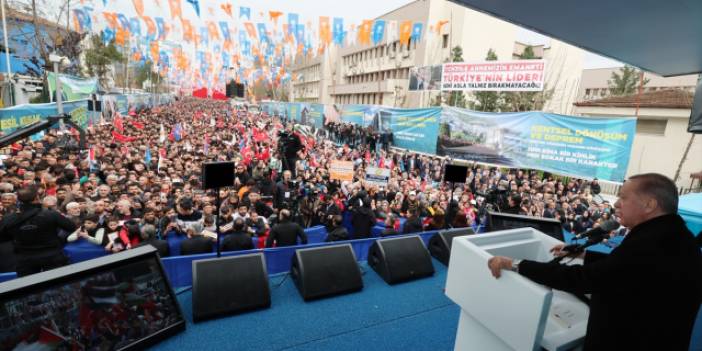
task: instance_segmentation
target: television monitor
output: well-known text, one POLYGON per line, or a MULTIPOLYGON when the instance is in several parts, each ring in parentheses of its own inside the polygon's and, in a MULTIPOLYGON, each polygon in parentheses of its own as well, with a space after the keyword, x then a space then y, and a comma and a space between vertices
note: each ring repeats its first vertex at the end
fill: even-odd
POLYGON ((468 167, 466 166, 449 164, 445 166, 444 177, 444 181, 448 182, 459 183, 464 183, 467 181, 468 171, 468 167))
POLYGON ((493 231, 529 227, 536 229, 560 241, 564 241, 563 230, 560 222, 555 219, 518 215, 496 212, 488 212, 487 231, 489 232, 493 231))
POLYGON ((0 350, 94 350, 98 349, 121 350, 142 349, 185 329, 185 322, 175 295, 166 276, 156 249, 151 246, 142 246, 134 249, 9 281, 0 284, 0 350))

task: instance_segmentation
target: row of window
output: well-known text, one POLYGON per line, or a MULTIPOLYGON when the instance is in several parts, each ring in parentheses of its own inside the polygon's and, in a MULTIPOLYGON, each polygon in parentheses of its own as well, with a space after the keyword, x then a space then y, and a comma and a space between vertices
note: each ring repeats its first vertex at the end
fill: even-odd
POLYGON ((360 104, 383 105, 383 93, 365 93, 363 94, 354 94, 338 95, 334 97, 334 104, 360 104))
POLYGON ((389 56, 392 54, 396 54, 400 51, 405 51, 416 50, 418 42, 410 39, 409 43, 406 45, 396 41, 390 44, 384 44, 364 50, 348 55, 342 57, 344 66, 345 66, 377 58, 389 56))
POLYGON ((398 69, 388 70, 385 71, 369 73, 352 76, 347 78, 347 84, 356 84, 361 83, 382 81, 390 79, 409 79, 409 68, 402 68, 398 69))

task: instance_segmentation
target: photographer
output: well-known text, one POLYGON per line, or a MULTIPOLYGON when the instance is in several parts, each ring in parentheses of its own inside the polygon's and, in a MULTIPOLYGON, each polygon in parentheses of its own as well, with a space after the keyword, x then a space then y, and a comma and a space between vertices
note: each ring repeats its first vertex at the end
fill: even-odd
POLYGON ((299 136, 294 133, 294 129, 292 124, 288 124, 285 130, 279 134, 278 146, 280 154, 283 158, 283 170, 288 170, 294 172, 298 157, 298 153, 303 147, 299 136))

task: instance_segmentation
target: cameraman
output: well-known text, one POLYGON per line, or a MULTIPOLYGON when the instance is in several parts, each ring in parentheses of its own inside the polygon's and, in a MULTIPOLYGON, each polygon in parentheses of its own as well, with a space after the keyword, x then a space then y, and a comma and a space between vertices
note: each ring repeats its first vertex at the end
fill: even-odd
POLYGON ((3 241, 12 240, 17 258, 17 265, 16 269, 18 277, 26 276, 66 265, 69 261, 63 252, 63 245, 66 239, 59 236, 59 228, 68 233, 76 231, 76 225, 71 221, 54 210, 42 209, 37 189, 34 185, 18 190, 18 198, 21 203, 19 212, 11 214, 0 223, 0 237, 3 241))
POLYGON ((279 134, 278 146, 280 153, 283 158, 283 170, 287 170, 295 172, 295 166, 298 159, 298 152, 303 149, 302 143, 298 135, 294 133, 294 129, 292 123, 287 125, 286 130, 279 134))

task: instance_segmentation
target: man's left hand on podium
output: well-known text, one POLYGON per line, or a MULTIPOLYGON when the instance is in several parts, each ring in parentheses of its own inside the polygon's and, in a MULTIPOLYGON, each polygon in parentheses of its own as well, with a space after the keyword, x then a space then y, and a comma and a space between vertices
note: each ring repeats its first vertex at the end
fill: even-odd
POLYGON ((488 266, 492 274, 496 278, 500 278, 501 274, 501 270, 505 269, 506 270, 512 270, 513 266, 513 259, 511 258, 500 256, 497 256, 490 258, 488 262, 488 266))

